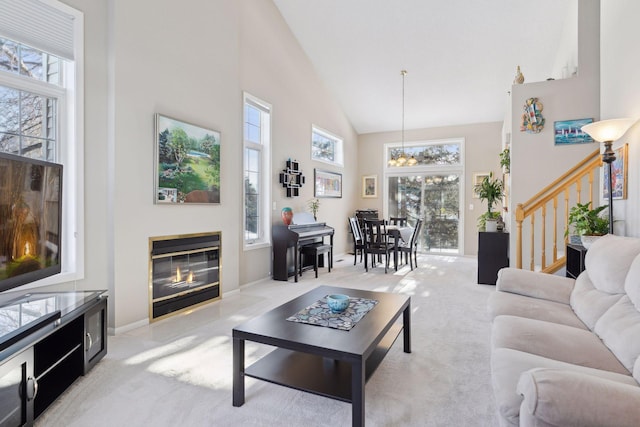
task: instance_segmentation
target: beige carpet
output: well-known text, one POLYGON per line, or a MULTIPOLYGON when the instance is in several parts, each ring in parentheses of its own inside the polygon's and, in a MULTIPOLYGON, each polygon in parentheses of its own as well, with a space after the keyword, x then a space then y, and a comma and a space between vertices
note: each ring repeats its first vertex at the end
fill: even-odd
MULTIPOLYGON (((281 426, 351 426, 350 404, 247 378, 245 405, 237 409, 231 405, 232 363, 231 328, 321 284, 406 294, 412 297, 412 354, 403 353, 401 339, 397 341, 366 386, 366 426, 497 426, 491 385, 489 352, 490 324, 486 311, 486 300, 494 287, 476 284, 476 259, 435 256, 420 256, 419 267, 411 273, 408 266, 385 275, 382 266, 365 272, 362 264, 353 267, 353 256, 345 256, 343 260, 336 260, 335 267, 329 275, 324 268, 316 280, 312 272, 306 272, 300 283, 267 281, 247 287, 201 309, 109 338, 109 353, 87 376, 81 378, 37 420, 36 427, 53 426, 281 426)), ((270 351, 270 347, 246 343, 247 365, 270 351)))

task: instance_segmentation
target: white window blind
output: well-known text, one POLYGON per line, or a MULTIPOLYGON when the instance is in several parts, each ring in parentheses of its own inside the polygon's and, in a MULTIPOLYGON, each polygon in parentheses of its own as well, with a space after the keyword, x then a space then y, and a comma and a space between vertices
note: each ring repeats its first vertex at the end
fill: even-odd
POLYGON ((66 13, 58 7, 54 7, 46 2, 37 0, 0 0, 0 36, 23 43, 32 47, 69 60, 74 60, 74 16, 66 13))

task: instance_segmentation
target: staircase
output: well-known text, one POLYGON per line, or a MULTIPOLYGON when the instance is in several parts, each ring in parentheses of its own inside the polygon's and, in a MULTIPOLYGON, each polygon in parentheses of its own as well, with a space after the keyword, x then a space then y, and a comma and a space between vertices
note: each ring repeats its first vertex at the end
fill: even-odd
POLYGON ((565 247, 568 239, 564 237, 568 224, 569 209, 577 203, 593 202, 594 196, 598 194, 598 189, 594 187, 595 174, 599 172, 602 162, 599 150, 596 150, 564 174, 527 201, 517 205, 515 212, 516 230, 516 267, 548 273, 554 273, 566 265, 565 247))

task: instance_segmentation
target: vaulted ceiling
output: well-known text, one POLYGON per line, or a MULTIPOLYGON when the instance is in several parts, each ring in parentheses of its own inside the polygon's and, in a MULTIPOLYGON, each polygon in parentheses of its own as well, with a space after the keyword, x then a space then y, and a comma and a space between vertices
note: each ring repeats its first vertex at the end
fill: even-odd
POLYGON ((405 83, 405 129, 411 129, 497 121, 503 121, 509 91, 519 64, 527 82, 542 81, 552 76, 557 50, 565 28, 573 26, 568 21, 576 0, 273 0, 328 89, 335 95, 355 129, 359 134, 400 129, 402 117, 402 68, 408 71, 405 83))

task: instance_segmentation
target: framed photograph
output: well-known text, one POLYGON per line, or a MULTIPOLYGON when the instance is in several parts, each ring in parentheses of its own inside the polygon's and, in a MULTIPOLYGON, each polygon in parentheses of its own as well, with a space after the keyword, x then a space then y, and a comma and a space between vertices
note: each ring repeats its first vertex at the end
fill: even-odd
POLYGON ((474 173, 473 178, 472 184, 473 198, 475 198, 479 199, 480 197, 478 193, 475 190, 476 185, 477 185, 481 184, 485 177, 489 177, 490 176, 490 172, 481 172, 479 173, 474 173))
POLYGON ((314 196, 318 198, 342 198, 342 174, 318 169, 314 169, 314 196))
POLYGON ((377 198, 377 175, 368 175, 362 177, 362 198, 377 198))
POLYGON ((193 203, 220 204, 220 144, 221 136, 220 132, 168 117, 160 114, 155 114, 155 155, 154 204, 178 204, 193 203))
MULTIPOLYGON (((613 199, 627 199, 627 193, 628 161, 628 144, 626 144, 614 150, 615 152, 616 160, 612 163, 613 187, 613 199)), ((603 200, 608 200, 609 196, 609 181, 608 164, 603 163, 601 170, 601 186, 602 190, 601 192, 603 200)))
POLYGON ((595 142, 592 138, 581 130, 582 126, 586 125, 593 122, 592 117, 587 119, 558 121, 554 122, 554 137, 555 145, 564 145, 588 143, 595 142))

